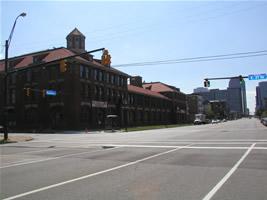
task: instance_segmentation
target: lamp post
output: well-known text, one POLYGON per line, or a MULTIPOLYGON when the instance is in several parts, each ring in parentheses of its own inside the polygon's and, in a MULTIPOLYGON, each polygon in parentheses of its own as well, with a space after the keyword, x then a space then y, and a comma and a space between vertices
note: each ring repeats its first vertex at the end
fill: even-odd
POLYGON ((25 14, 24 12, 17 16, 15 20, 9 36, 8 40, 5 41, 5 67, 4 84, 4 106, 3 104, 4 112, 4 140, 7 140, 8 138, 8 116, 7 118, 8 113, 6 108, 7 104, 7 99, 8 83, 7 79, 8 71, 8 51, 11 41, 14 31, 17 20, 20 17, 24 17, 26 16, 26 12, 25 14))

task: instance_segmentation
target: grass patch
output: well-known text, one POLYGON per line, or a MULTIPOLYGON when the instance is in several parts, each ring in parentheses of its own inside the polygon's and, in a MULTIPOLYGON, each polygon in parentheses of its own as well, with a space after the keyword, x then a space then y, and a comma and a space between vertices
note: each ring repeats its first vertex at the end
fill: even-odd
POLYGON ((15 141, 6 140, 2 139, 0 139, 0 146, 2 144, 15 143, 15 141))
POLYGON ((193 124, 172 124, 170 125, 151 125, 147 126, 131 127, 127 128, 127 130, 125 129, 122 129, 127 132, 138 131, 149 130, 158 129, 171 128, 180 127, 189 126, 193 124))
POLYGON ((4 137, 0 135, 0 144, 16 143, 17 142, 24 142, 32 140, 33 138, 29 136, 17 135, 10 135, 7 140, 4 140, 4 137))

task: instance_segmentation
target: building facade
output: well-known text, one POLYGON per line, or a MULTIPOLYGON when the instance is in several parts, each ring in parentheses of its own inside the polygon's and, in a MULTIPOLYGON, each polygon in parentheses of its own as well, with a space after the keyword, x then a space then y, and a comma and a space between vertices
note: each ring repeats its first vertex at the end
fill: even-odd
POLYGON ((235 112, 242 115, 248 115, 247 110, 246 90, 245 82, 241 83, 240 82, 239 78, 234 78, 230 79, 228 88, 227 89, 228 96, 227 101, 231 112, 235 112))
MULTIPOLYGON (((85 44, 85 36, 76 28, 66 37, 67 43, 67 48, 63 47, 36 52, 15 57, 8 59, 8 65, 9 73, 7 79, 8 84, 7 91, 7 104, 4 109, 4 98, 0 98, 0 124, 4 124, 3 111, 7 112, 7 120, 9 129, 30 130, 41 131, 55 129, 65 130, 80 129, 104 129, 109 121, 107 117, 114 117, 113 124, 118 127, 122 127, 142 125, 163 124, 179 123, 186 121, 186 95, 180 92, 179 88, 162 84, 169 89, 166 91, 154 91, 143 86, 141 77, 132 77, 128 85, 129 75, 110 66, 110 60, 103 62, 103 57, 107 56, 109 60, 111 57, 105 49, 102 59, 97 59, 91 54, 79 54, 86 53, 85 44), (52 91, 55 95, 49 95, 52 91)), ((4 97, 4 60, 0 60, 0 96, 4 97)))
POLYGON ((256 111, 261 110, 267 110, 267 81, 262 81, 264 82, 259 82, 258 86, 256 88, 256 111))
MULTIPOLYGON (((48 62, 80 53, 85 52, 85 37, 75 28, 67 37, 68 48, 57 48, 24 55, 9 59, 9 71, 24 68, 26 69, 12 73, 8 77, 8 86, 7 107, 9 127, 15 127, 23 129, 34 129, 38 130, 49 129, 69 129, 92 128, 103 128, 105 124, 105 116, 108 114, 115 114, 121 117, 122 102, 125 102, 128 94, 127 83, 128 75, 109 66, 102 65, 100 61, 96 59, 91 55, 79 56, 66 60, 66 72, 61 71, 59 62, 43 65, 48 62), (49 96, 43 93, 50 90, 58 92, 55 96, 49 96)), ((3 60, 0 64, 0 70, 4 68, 3 60)), ((3 95, 3 88, 1 95, 3 95)))
POLYGON ((187 121, 187 103, 186 94, 182 93, 179 88, 172 86, 159 82, 153 82, 149 83, 143 83, 143 88, 159 93, 170 99, 172 101, 171 118, 171 122, 175 124, 176 123, 183 123, 187 121))

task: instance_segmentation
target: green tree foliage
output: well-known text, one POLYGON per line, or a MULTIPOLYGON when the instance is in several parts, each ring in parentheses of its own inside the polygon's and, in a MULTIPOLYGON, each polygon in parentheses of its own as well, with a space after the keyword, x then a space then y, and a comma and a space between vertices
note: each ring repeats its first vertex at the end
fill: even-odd
POLYGON ((205 114, 206 114, 207 119, 213 119, 215 116, 215 114, 213 110, 212 109, 211 105, 209 104, 207 107, 205 114))

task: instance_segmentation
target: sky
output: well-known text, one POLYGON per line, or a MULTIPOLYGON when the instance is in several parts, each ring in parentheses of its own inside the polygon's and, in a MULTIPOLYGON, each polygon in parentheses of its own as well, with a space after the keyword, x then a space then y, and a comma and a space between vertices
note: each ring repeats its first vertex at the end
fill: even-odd
MULTIPOLYGON (((0 59, 4 58, 4 44, 9 35, 15 19, 21 12, 26 12, 28 16, 18 19, 9 49, 9 57, 57 47, 66 47, 66 37, 76 26, 86 37, 86 51, 104 47, 108 49, 112 57, 112 66, 130 63, 186 58, 267 50, 267 28, 266 24, 267 14, 267 1, 132 1, 48 1, 5 1, 1 0, 0 10, 1 16, 1 28, 0 59)), ((243 75, 267 73, 267 55, 255 57, 188 63, 175 63, 166 65, 137 66, 116 68, 131 75, 140 75, 146 83, 158 81, 178 87, 183 92, 190 95, 196 87, 203 87, 203 78, 227 77, 243 75)), ((248 107, 253 114, 255 108, 255 91, 259 81, 246 80, 247 98, 248 107)), ((210 81, 211 89, 227 89, 229 80, 210 81)), ((95 58, 100 58, 100 54, 95 54, 95 58)))

